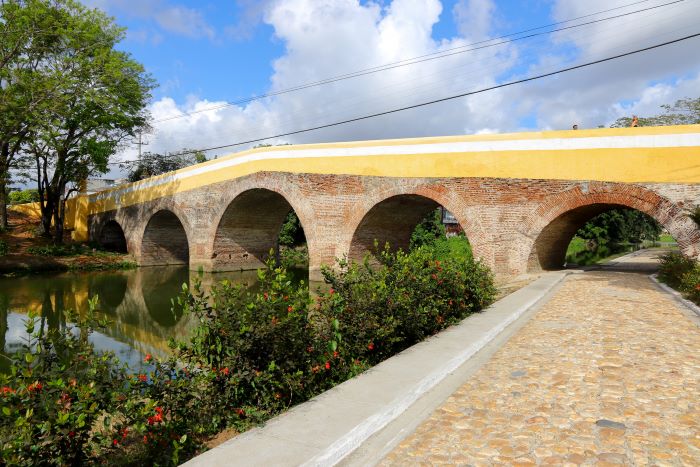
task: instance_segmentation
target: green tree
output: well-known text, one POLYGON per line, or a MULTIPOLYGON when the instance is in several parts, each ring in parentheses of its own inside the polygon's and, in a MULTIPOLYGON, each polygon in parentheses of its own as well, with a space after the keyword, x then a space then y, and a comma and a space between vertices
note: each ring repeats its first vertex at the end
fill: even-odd
POLYGON ((426 216, 416 227, 412 233, 410 240, 410 250, 425 245, 432 245, 437 239, 445 237, 446 233, 445 227, 442 223, 442 212, 441 208, 437 208, 426 216))
POLYGON ((145 109, 154 83, 141 65, 124 52, 115 50, 115 45, 124 38, 124 29, 116 26, 111 19, 98 10, 90 10, 72 0, 53 0, 54 12, 60 38, 45 54, 38 69, 47 85, 53 89, 50 111, 35 121, 30 129, 26 151, 33 156, 41 206, 43 229, 49 235, 52 218, 55 226, 54 243, 62 243, 66 200, 90 174, 107 172, 110 159, 124 142, 147 124, 145 109))
POLYGON ((279 238, 279 244, 290 247, 300 245, 306 241, 304 231, 299 219, 295 212, 292 210, 287 215, 280 231, 279 238))
MULTIPOLYGON (((5 0, 0 3, 0 228, 7 227, 6 196, 11 172, 24 162, 22 150, 30 135, 30 131, 37 119, 46 114, 52 98, 60 91, 51 84, 43 70, 45 59, 51 50, 61 47, 61 30, 56 13, 56 4, 45 0, 5 0)), ((55 69, 54 73, 60 73, 65 70, 55 69)))
POLYGON ((201 151, 193 151, 185 149, 176 153, 163 154, 147 152, 142 155, 141 159, 129 165, 124 165, 129 167, 128 180, 134 182, 157 175, 177 170, 195 164, 202 163, 207 161, 206 155, 201 151))
MULTIPOLYGON (((662 105, 663 113, 657 116, 645 117, 639 117, 639 126, 658 126, 677 125, 700 124, 700 97, 696 98, 686 98, 677 100, 673 105, 666 104, 662 105)), ((631 123, 632 119, 628 117, 623 117, 616 120, 610 127, 629 127, 631 123)))
POLYGON ((576 234, 580 238, 593 241, 599 245, 609 243, 640 243, 644 240, 656 240, 662 229, 661 225, 651 217, 639 211, 632 209, 617 208, 601 214, 588 221, 576 234))

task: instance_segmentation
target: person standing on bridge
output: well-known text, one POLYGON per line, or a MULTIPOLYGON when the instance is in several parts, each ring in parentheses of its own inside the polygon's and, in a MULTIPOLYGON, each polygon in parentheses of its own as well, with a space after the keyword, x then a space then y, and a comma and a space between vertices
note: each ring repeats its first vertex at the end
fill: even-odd
POLYGON ((632 120, 630 126, 631 127, 638 127, 639 125, 639 120, 637 116, 635 115, 633 115, 632 120))

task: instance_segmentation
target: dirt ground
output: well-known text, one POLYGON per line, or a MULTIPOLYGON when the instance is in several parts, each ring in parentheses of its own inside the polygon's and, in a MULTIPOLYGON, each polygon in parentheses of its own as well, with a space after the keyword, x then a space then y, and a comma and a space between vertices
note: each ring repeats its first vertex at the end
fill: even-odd
MULTIPOLYGON (((97 251, 85 247, 85 253, 68 256, 46 256, 31 254, 28 250, 33 247, 47 246, 52 244, 52 239, 36 234, 40 224, 39 219, 30 215, 9 210, 8 215, 9 228, 5 231, 0 233, 0 239, 7 244, 9 251, 7 255, 0 257, 0 273, 33 272, 54 270, 89 269, 112 269, 125 267, 127 262, 133 262, 128 255, 97 251)), ((70 232, 66 232, 64 239, 66 245, 74 244, 70 237, 70 232)))

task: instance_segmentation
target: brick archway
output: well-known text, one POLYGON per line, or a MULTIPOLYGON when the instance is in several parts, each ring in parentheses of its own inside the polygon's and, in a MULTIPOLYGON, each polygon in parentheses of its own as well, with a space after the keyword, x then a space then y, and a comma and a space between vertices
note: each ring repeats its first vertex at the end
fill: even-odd
MULTIPOLYGON (((275 190, 264 187, 248 188, 239 193, 226 205, 218 219, 217 227, 213 234, 211 250, 211 269, 216 270, 250 270, 263 266, 271 251, 277 249, 280 230, 288 213, 293 210, 299 218, 302 229, 306 228, 304 216, 295 209, 286 196, 275 190)), ((311 248, 307 237, 307 247, 311 248)))
POLYGON ((140 264, 145 266, 158 265, 184 265, 189 263, 189 242, 186 229, 181 220, 174 212, 168 209, 160 209, 151 216, 144 229, 141 241, 140 256, 140 264))
POLYGON ((674 236, 683 252, 692 256, 697 256, 700 237, 698 230, 684 213, 683 208, 654 192, 639 186, 608 183, 590 182, 563 193, 551 196, 535 210, 525 223, 526 238, 530 241, 527 258, 522 259, 527 271, 558 268, 563 266, 567 247, 577 230, 593 217, 614 208, 629 208, 638 210, 655 219, 674 236))
POLYGON ((459 223, 470 243, 474 257, 480 259, 489 266, 493 267, 494 257, 489 239, 481 225, 478 216, 478 206, 472 205, 465 196, 448 190, 442 185, 417 185, 367 193, 363 204, 352 211, 345 233, 345 253, 349 258, 359 260, 369 248, 373 246, 375 238, 382 246, 387 240, 393 246, 407 249, 411 234, 416 225, 433 209, 442 206, 453 214, 459 223))
POLYGON ((128 253, 127 240, 123 228, 116 220, 112 219, 104 223, 101 227, 97 240, 98 244, 107 250, 122 253, 128 253))

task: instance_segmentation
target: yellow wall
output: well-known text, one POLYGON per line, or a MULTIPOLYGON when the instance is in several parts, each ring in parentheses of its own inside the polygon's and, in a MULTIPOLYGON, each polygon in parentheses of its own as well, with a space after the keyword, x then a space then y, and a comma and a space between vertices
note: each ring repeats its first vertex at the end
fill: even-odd
POLYGON ((41 214, 40 205, 37 201, 32 203, 29 203, 13 205, 9 205, 8 208, 9 210, 13 211, 27 215, 32 218, 37 219, 41 219, 41 214))
POLYGON ((691 184, 700 183, 700 143, 682 147, 658 147, 654 139, 700 141, 700 125, 627 128, 438 137, 290 146, 275 146, 248 150, 125 186, 130 192, 123 192, 125 185, 70 201, 66 218, 68 226, 74 229, 77 239, 87 240, 87 219, 89 215, 143 202, 263 171, 399 177, 475 177, 586 180, 635 183, 674 183, 691 184), (508 143, 513 149, 466 152, 434 152, 428 145, 462 143, 508 143), (332 151, 355 150, 363 147, 366 155, 322 157, 294 157, 295 152, 326 150, 332 151), (558 145, 554 150, 523 150, 517 146, 519 141, 524 145, 533 141, 558 145), (193 171, 251 156, 259 158, 200 174, 193 171), (600 138, 610 138, 610 147, 582 149, 590 141, 600 141, 600 138), (392 147, 414 147, 417 154, 392 154, 392 147), (279 155, 280 151, 289 151, 285 157, 264 159, 266 153, 279 155), (648 147, 630 143, 637 138, 652 142, 648 147), (168 181, 171 176, 178 176, 180 180, 168 181), (558 149, 572 146, 576 149, 558 149), (159 186, 146 186, 155 183, 159 186))

